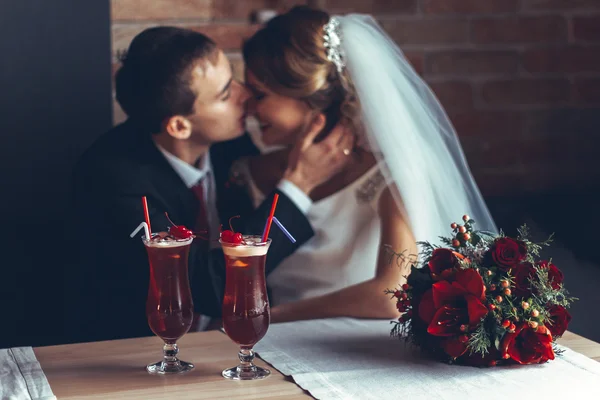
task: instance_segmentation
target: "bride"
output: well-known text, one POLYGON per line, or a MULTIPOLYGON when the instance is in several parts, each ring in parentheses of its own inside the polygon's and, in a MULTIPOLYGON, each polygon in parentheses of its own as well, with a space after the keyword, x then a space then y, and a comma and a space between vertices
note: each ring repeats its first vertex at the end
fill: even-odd
MULTIPOLYGON (((343 151, 351 160, 342 172, 310 193, 311 206, 307 214, 316 234, 312 239, 278 266, 267 278, 271 294, 273 322, 344 316, 363 318, 394 318, 400 315, 384 291, 401 285, 409 271, 408 263, 397 263, 389 254, 417 255, 417 240, 435 242, 440 236, 449 234, 449 224, 468 212, 481 230, 496 231, 495 225, 470 172, 456 134, 443 109, 428 87, 410 66, 402 52, 369 15, 354 15, 330 17, 326 12, 300 6, 273 19, 244 44, 243 53, 246 69, 246 83, 253 93, 250 109, 260 124, 263 144, 283 149, 239 162, 234 173, 243 176, 255 204, 259 204, 281 178, 289 157, 293 157, 289 149, 301 136, 321 140, 340 122, 354 135, 354 147, 343 151)), ((293 231, 293 220, 284 223, 293 231)))

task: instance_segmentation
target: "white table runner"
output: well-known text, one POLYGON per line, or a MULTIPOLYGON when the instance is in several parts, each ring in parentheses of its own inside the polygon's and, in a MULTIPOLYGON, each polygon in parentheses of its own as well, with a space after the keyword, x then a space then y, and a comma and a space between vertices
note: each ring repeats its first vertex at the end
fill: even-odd
POLYGON ((362 399, 461 399, 563 399, 566 395, 570 399, 600 399, 600 363, 564 347, 565 352, 553 361, 541 365, 483 368, 449 365, 424 358, 418 350, 389 335, 391 327, 389 321, 341 318, 310 321, 303 321, 271 325, 264 339, 254 347, 261 357, 287 376, 292 376, 298 385, 320 400, 362 399))
POLYGON ((56 400, 56 399, 40 366, 31 347, 16 347, 18 348, 0 349, 0 399, 5 400, 56 400))

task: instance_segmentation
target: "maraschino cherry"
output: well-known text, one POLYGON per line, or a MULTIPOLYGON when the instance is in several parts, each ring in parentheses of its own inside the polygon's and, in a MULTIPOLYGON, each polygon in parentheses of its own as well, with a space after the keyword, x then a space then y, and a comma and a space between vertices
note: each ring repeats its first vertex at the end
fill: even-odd
POLYGON ((239 218, 239 216, 235 216, 235 217, 230 218, 229 223, 231 229, 230 230, 226 230, 221 232, 221 239, 223 242, 238 245, 243 243, 243 236, 242 234, 238 232, 236 233, 232 226, 231 221, 234 218, 239 218))
POLYGON ((168 228, 168 230, 169 234, 170 234, 177 239, 187 239, 191 238, 194 234, 194 233, 183 225, 177 225, 173 223, 170 219, 167 212, 165 212, 165 214, 168 220, 172 225, 172 226, 168 228))

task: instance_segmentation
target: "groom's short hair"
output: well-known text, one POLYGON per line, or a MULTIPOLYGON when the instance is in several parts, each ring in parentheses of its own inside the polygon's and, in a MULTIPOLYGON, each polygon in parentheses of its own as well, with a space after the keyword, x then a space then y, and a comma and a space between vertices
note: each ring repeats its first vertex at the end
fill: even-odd
POLYGON ((130 120, 146 133, 157 133, 161 131, 163 121, 175 115, 191 115, 194 111, 194 104, 197 94, 191 87, 192 69, 199 60, 207 59, 212 63, 216 63, 218 49, 214 41, 200 33, 176 27, 153 27, 145 30, 136 36, 131 43, 128 50, 120 57, 122 64, 116 75, 115 81, 117 101, 130 120))

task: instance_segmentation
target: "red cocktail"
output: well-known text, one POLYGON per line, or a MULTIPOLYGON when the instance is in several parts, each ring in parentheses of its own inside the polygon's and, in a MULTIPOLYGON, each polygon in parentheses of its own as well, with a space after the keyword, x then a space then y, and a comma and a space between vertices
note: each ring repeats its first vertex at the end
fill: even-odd
POLYGON ((177 359, 178 349, 176 341, 189 331, 192 323, 194 309, 188 275, 188 255, 193 238, 183 239, 176 239, 159 234, 153 235, 153 239, 149 241, 144 238, 150 266, 150 280, 146 308, 148 323, 152 331, 164 341, 164 360, 147 366, 148 372, 159 374, 187 372, 195 367, 191 364, 177 359))
POLYGON ((266 288, 265 269, 265 263, 271 240, 262 243, 260 236, 244 236, 244 244, 232 244, 221 241, 226 263, 226 281, 222 312, 223 326, 226 333, 233 341, 240 345, 240 351, 238 355, 241 362, 239 366, 224 370, 222 375, 227 378, 239 380, 248 380, 264 378, 270 374, 269 370, 253 365, 254 353, 252 348, 267 332, 270 320, 270 310, 266 288))

